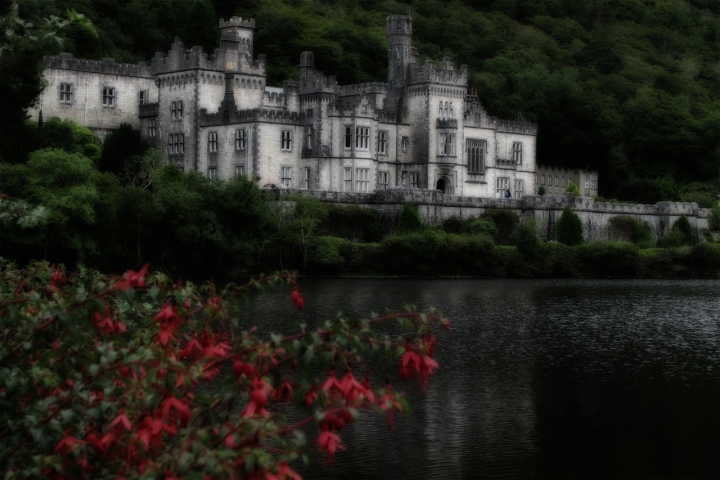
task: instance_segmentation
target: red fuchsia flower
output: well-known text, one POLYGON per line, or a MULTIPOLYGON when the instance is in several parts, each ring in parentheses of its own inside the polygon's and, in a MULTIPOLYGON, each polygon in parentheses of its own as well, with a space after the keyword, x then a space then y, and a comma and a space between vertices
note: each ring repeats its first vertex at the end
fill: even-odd
POLYGON ((127 331, 127 327, 118 320, 114 320, 110 318, 110 310, 106 307, 103 315, 96 311, 93 315, 92 321, 95 326, 98 330, 103 331, 108 334, 118 333, 127 331))
POLYGON ((188 405, 168 392, 167 396, 161 405, 163 414, 165 417, 169 416, 171 411, 175 411, 180 419, 182 426, 187 426, 190 418, 190 410, 188 405))
POLYGON ((412 376, 417 375, 423 388, 427 388, 429 376, 433 375, 433 370, 439 368, 439 364, 428 355, 422 354, 418 354, 413 351, 413 345, 408 342, 405 347, 406 350, 401 359, 400 364, 400 375, 403 380, 406 380, 412 376))
POLYGON ((340 383, 340 387, 343 392, 346 399, 349 403, 353 403, 364 398, 371 402, 374 402, 374 397, 373 392, 356 380, 351 371, 348 371, 341 381, 340 383))
POLYGON ((64 433, 65 433, 65 437, 61 440, 53 451, 53 453, 57 453, 66 454, 74 450, 76 445, 81 445, 85 443, 85 442, 72 436, 72 429, 66 429, 64 433))
POLYGON ((287 379, 283 379, 283 380, 275 390, 273 394, 273 400, 277 401, 286 400, 292 400, 292 395, 293 389, 291 384, 287 379))
POLYGON ((336 434, 330 431, 327 424, 321 424, 322 431, 315 441, 321 451, 322 450, 327 451, 327 459, 330 464, 334 459, 334 455, 337 449, 346 450, 346 449, 342 444, 340 437, 336 434))
POLYGON ((173 436, 176 432, 175 429, 164 424, 161 415, 161 411, 158 409, 154 418, 148 415, 147 415, 139 422, 139 429, 135 437, 143 443, 146 451, 152 444, 157 445, 160 445, 161 432, 166 431, 173 436))
POLYGON ((109 428, 113 428, 117 425, 120 425, 129 431, 133 429, 130 421, 125 412, 125 408, 121 408, 120 413, 113 422, 110 423, 109 428))
POLYGON ((310 407, 317 399, 317 395, 313 387, 310 387, 304 396, 304 400, 307 406, 310 407))
POLYGON ((162 345, 166 346, 171 338, 175 338, 171 335, 176 332, 179 326, 182 321, 177 314, 177 307, 170 307, 166 301, 162 310, 156 315, 155 320, 159 322, 160 324, 159 340, 162 345))
POLYGON ((253 389, 250 394, 250 401, 243 411, 241 417, 248 418, 258 415, 268 418, 270 415, 266 408, 268 391, 272 391, 272 388, 264 381, 260 378, 256 377, 252 382, 253 389))
POLYGON ((397 396, 393 392, 392 387, 390 383, 386 383, 385 390, 384 394, 379 398, 378 405, 381 410, 387 412, 388 426, 389 429, 392 429, 393 421, 393 408, 396 408, 397 410, 402 412, 403 410, 402 404, 397 400, 397 396))
POLYGON ((145 276, 149 267, 149 264, 145 264, 137 273, 132 270, 127 270, 122 279, 114 284, 114 289, 120 291, 125 291, 131 288, 140 287, 145 287, 145 276))
POLYGON ((326 392, 330 396, 344 396, 344 391, 340 382, 337 380, 335 370, 331 368, 329 375, 329 377, 322 386, 321 390, 326 392))
POLYGON ((239 378, 243 375, 245 375, 249 378, 253 376, 255 373, 253 366, 251 364, 243 362, 239 359, 234 362, 233 367, 233 372, 236 377, 239 378))
POLYGON ((302 480, 302 477, 291 469, 286 462, 281 462, 278 469, 277 473, 265 472, 265 480, 302 480))
POLYGON ((297 286, 294 286, 291 295, 291 299, 295 305, 298 310, 303 310, 304 306, 304 300, 302 296, 302 294, 299 290, 297 286))
POLYGON ((51 276, 50 283, 50 292, 54 292, 64 283, 66 279, 62 272, 53 266, 53 272, 51 276))

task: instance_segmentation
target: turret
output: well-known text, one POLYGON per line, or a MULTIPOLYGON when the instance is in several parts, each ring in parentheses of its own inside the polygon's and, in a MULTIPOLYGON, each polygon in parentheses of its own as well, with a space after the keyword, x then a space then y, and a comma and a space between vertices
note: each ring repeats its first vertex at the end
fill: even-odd
POLYGON ((389 100, 391 105, 397 105, 397 102, 402 94, 402 90, 406 84, 408 73, 408 66, 413 60, 411 48, 412 30, 412 18, 408 15, 392 15, 387 17, 386 22, 386 32, 388 48, 388 74, 389 100))
POLYGON ((301 53, 300 60, 300 67, 299 76, 301 81, 308 77, 313 77, 315 73, 314 58, 314 54, 309 51, 305 51, 301 53))
POLYGON ((220 19, 219 26, 221 37, 221 50, 237 51, 242 54, 249 54, 250 58, 253 58, 253 34, 255 27, 255 19, 244 20, 240 17, 233 17, 226 21, 220 19))

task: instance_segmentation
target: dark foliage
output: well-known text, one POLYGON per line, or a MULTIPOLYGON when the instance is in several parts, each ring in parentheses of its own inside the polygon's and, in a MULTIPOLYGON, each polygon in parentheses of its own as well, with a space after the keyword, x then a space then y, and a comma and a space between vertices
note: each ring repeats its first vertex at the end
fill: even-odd
POLYGON ((413 204, 404 203, 400 214, 396 231, 398 233, 409 233, 422 231, 423 225, 418 209, 418 206, 413 204))
POLYGON ((583 230, 582 223, 578 215, 568 206, 566 206, 557 222, 556 231, 556 237, 557 241, 570 246, 580 245, 583 241, 583 230))

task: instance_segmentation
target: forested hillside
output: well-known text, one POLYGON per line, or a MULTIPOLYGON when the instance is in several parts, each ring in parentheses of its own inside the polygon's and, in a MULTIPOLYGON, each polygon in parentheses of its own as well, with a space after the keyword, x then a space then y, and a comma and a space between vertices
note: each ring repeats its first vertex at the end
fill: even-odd
POLYGON ((439 61, 445 54, 470 67, 470 87, 477 87, 482 102, 491 114, 512 119, 520 112, 539 124, 538 163, 561 166, 598 168, 601 176, 601 193, 606 197, 647 202, 662 200, 697 201, 708 207, 719 190, 720 152, 720 0, 410 0, 20 0, 21 16, 31 19, 64 12, 67 7, 89 16, 101 33, 98 41, 79 28, 67 32, 68 40, 62 48, 84 58, 114 57, 119 61, 149 60, 157 50, 165 52, 176 35, 188 46, 200 44, 209 52, 218 45, 217 18, 233 15, 256 18, 255 52, 268 55, 270 85, 295 76, 300 51, 313 50, 319 70, 337 75, 340 83, 383 81, 386 76, 384 20, 389 13, 412 13, 414 21, 414 42, 423 57, 439 61))

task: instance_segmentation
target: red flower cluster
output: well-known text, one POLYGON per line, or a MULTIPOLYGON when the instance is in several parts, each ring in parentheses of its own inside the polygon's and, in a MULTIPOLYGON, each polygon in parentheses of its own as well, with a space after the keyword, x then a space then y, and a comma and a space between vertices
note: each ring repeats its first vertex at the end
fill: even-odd
POLYGON ((118 320, 114 320, 110 318, 110 312, 108 307, 106 307, 103 315, 96 311, 93 315, 92 319, 93 323, 98 330, 102 332, 103 331, 108 334, 112 334, 116 332, 126 332, 127 330, 126 326, 118 320))
POLYGON ((304 300, 301 293, 298 288, 297 285, 295 285, 291 294, 291 299, 299 311, 303 310, 304 306, 304 300))
POLYGON ((50 291, 54 293, 66 280, 66 278, 61 271, 57 269, 53 266, 53 272, 51 276, 50 283, 50 291))
POLYGON ((328 463, 332 463, 336 449, 346 450, 339 436, 331 431, 329 425, 325 423, 326 424, 321 424, 321 432, 315 441, 321 451, 322 450, 327 451, 327 457, 328 463))
POLYGON ((159 322, 160 324, 159 340, 162 345, 166 346, 171 338, 175 338, 171 335, 176 332, 179 326, 182 321, 177 314, 177 307, 170 307, 166 301, 162 310, 156 315, 155 320, 159 322))
POLYGON ((116 282, 114 285, 115 290, 125 291, 131 288, 140 287, 146 286, 145 281, 145 276, 149 267, 149 264, 145 264, 138 272, 131 270, 127 270, 125 274, 123 275, 123 279, 116 282))
POLYGON ((260 378, 256 377, 252 382, 253 389, 250 393, 250 401, 243 411, 241 415, 246 418, 252 417, 256 415, 260 415, 266 418, 270 416, 270 414, 266 408, 268 391, 272 392, 272 387, 260 378))
POLYGON ((400 376, 404 381, 415 375, 417 375, 423 388, 427 388, 429 376, 433 375, 433 370, 439 368, 439 365, 431 356, 434 351, 434 338, 431 337, 431 341, 421 342, 421 346, 420 353, 415 353, 413 344, 406 342, 405 351, 400 361, 400 376))

